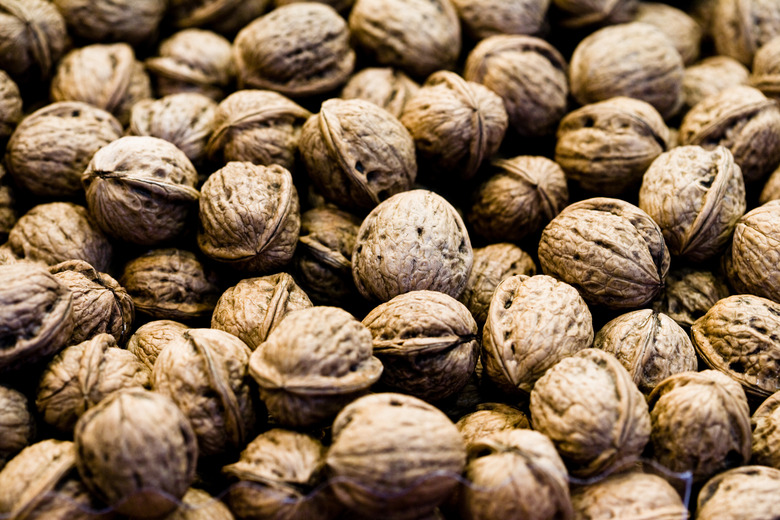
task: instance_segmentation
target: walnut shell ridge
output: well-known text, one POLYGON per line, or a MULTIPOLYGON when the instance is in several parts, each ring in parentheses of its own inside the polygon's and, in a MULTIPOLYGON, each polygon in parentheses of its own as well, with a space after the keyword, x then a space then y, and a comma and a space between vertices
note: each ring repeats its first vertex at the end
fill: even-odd
POLYGON ((0 5, 0 47, 3 51, 0 55, 0 67, 16 80, 23 83, 44 80, 50 76, 51 69, 58 61, 64 52, 68 44, 67 30, 65 20, 57 8, 50 1, 38 0, 1 0, 0 5))

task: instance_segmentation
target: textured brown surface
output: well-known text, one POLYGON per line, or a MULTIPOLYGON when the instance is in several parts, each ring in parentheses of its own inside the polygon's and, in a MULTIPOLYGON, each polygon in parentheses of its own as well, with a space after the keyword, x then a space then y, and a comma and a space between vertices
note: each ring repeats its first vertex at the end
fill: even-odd
POLYGON ((776 302, 780 302, 780 219, 780 201, 770 201, 744 215, 737 224, 730 249, 726 253, 726 271, 730 282, 737 292, 751 293, 768 298, 776 302))
POLYGON ((780 31, 778 31, 778 35, 759 48, 754 57, 750 83, 761 91, 768 97, 776 99, 780 98, 780 31))
POLYGON ((751 419, 752 433, 752 450, 751 462, 780 469, 780 392, 776 392, 766 399, 754 413, 751 419))
POLYGON ((666 314, 687 330, 716 303, 721 299, 730 295, 724 279, 709 271, 684 267, 670 270, 665 282, 665 288, 653 305, 653 310, 666 314))
POLYGON ((780 199, 780 165, 769 177, 764 185, 759 197, 759 203, 764 204, 767 202, 780 199))
POLYGON ((713 56, 704 59, 697 63, 685 69, 682 84, 684 103, 685 109, 690 109, 700 101, 711 95, 715 94, 730 87, 741 85, 747 85, 749 80, 749 71, 742 63, 726 56, 713 56))
POLYGON ((151 371, 158 356, 162 349, 175 339, 182 335, 183 331, 189 328, 186 325, 172 320, 156 320, 147 323, 138 328, 129 339, 127 345, 127 350, 136 355, 141 362, 151 371))
POLYGON ((780 493, 780 470, 773 468, 752 465, 730 470, 717 475, 707 482, 698 495, 696 520, 758 520, 772 518, 777 515, 777 498, 780 493))
POLYGON ((406 104, 419 88, 418 84, 401 71, 390 67, 369 67, 358 72, 351 76, 341 92, 341 99, 362 99, 373 103, 388 111, 399 119, 406 104))
POLYGON ((780 5, 773 0, 716 0, 712 5, 711 33, 717 53, 735 58, 744 64, 750 66, 756 51, 775 36, 780 35, 780 5))
POLYGON ((530 429, 530 423, 525 413, 514 407, 500 403, 482 403, 477 406, 477 410, 460 418, 456 424, 468 448, 480 439, 498 432, 515 429, 530 429))
POLYGON ((0 164, 0 240, 5 239, 15 223, 17 219, 17 212, 15 206, 15 193, 9 182, 9 178, 4 167, 0 164))
POLYGON ((460 18, 465 32, 477 41, 498 34, 519 34, 534 35, 542 32, 545 27, 547 11, 551 0, 452 0, 460 18))
POLYGON ((552 4, 564 14, 562 22, 564 26, 576 28, 586 26, 610 25, 628 22, 632 19, 639 3, 637 0, 552 0, 552 4))
POLYGON ((54 5, 59 9, 73 35, 90 41, 101 42, 126 42, 132 45, 138 45, 155 38, 158 32, 158 28, 167 7, 167 0, 53 0, 54 5))
POLYGON ((22 110, 22 98, 18 87, 16 84, 5 71, 0 71, 0 139, 7 139, 13 132, 23 115, 22 110))
POLYGON ((270 0, 169 0, 169 12, 173 19, 174 25, 184 28, 189 27, 205 27, 226 35, 231 36, 251 21, 260 16, 266 11, 270 4, 270 0))
POLYGON ((42 0, 1 0, 0 5, 0 68, 18 80, 39 80, 48 78, 52 67, 62 55, 66 47, 67 41, 66 25, 62 16, 55 6, 48 1, 42 0))
POLYGON ((12 388, 0 385, 0 471, 4 467, 7 461, 31 442, 34 438, 36 431, 34 419, 30 411, 27 398, 24 394, 12 388))
POLYGON ((702 33, 702 28, 692 17, 683 11, 673 6, 658 2, 649 2, 643 1, 638 3, 638 8, 632 21, 650 24, 657 28, 670 39, 681 56, 685 65, 689 65, 697 62, 700 52, 702 33))
POLYGON ((190 488, 181 500, 182 504, 172 513, 164 518, 167 520, 234 520, 234 517, 229 508, 222 502, 208 493, 199 489, 194 488, 190 488))

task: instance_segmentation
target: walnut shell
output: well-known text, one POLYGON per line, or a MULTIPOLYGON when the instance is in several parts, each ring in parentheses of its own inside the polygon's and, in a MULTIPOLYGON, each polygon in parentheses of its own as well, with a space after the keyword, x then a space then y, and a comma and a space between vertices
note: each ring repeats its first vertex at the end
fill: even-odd
POLYGON ((0 163, 0 240, 5 239, 17 220, 17 212, 15 208, 15 201, 16 197, 12 188, 9 184, 9 178, 6 174, 5 168, 0 163))
POLYGON ((734 86, 749 84, 749 70, 738 61, 726 56, 713 56, 704 59, 697 63, 686 68, 684 72, 682 87, 683 91, 684 105, 687 111, 705 98, 734 86))
POLYGON ((52 0, 66 21, 71 33, 77 37, 96 42, 126 42, 135 46, 157 38, 158 28, 166 10, 167 0, 52 0))
POLYGON ((553 5, 563 14, 561 23, 564 27, 577 28, 588 26, 594 26, 618 24, 632 21, 639 3, 637 0, 552 0, 553 5))
POLYGON ((702 33, 702 28, 694 19, 682 10, 660 2, 647 2, 643 1, 638 3, 638 7, 633 21, 649 24, 658 29, 670 39, 681 56, 685 65, 689 65, 697 62, 700 52, 702 33))
POLYGON ((172 513, 164 518, 166 520, 234 520, 234 516, 226 505, 206 492, 195 488, 190 488, 181 500, 182 504, 172 513))
POLYGON ((605 306, 614 309, 641 307, 651 301, 661 291, 670 263, 670 257, 660 228, 647 214, 640 209, 622 200, 606 198, 592 198, 570 205, 545 228, 541 237, 538 254, 542 271, 576 287, 588 303, 605 306))
POLYGON ((61 57, 66 47, 68 39, 65 21, 56 7, 47 0, 0 0, 0 63, 0 67, 18 81, 30 82, 48 78, 52 67, 61 57))
POLYGON ((266 12, 270 0, 169 0, 169 13, 175 26, 180 28, 197 27, 205 27, 222 34, 229 36, 233 35, 253 20, 266 12))
POLYGON ((0 470, 2 470, 8 460, 32 442, 36 432, 35 421, 30 411, 26 396, 20 392, 9 387, 0 385, 0 470))
POLYGON ((430 512, 454 491, 466 462, 466 452, 462 437, 453 423, 438 409, 414 397, 391 393, 381 393, 363 397, 348 405, 338 416, 333 425, 333 442, 327 454, 326 463, 331 476, 331 485, 337 497, 346 507, 363 515, 399 520, 418 518, 430 512))
POLYGON ((518 34, 533 35, 540 34, 545 28, 547 11, 551 0, 451 0, 457 11, 465 32, 469 34, 475 41, 499 34, 518 34))
POLYGON ((183 332, 189 328, 185 324, 170 320, 155 320, 147 323, 138 328, 129 339, 127 343, 127 350, 134 354, 151 372, 155 362, 161 351, 171 342, 181 336, 183 332))
POLYGON ((780 469, 780 392, 776 392, 769 397, 760 405, 751 418, 752 434, 752 449, 751 462, 780 469))
POLYGON ((42 373, 37 390, 36 406, 44 421, 64 432, 72 432, 77 420, 87 411, 113 392, 126 388, 149 388, 151 373, 134 354, 117 347, 114 337, 107 334, 99 334, 86 341, 67 347, 54 357, 42 373))
POLYGON ((566 63, 558 51, 544 40, 530 36, 514 35, 497 35, 485 39, 478 43, 467 57, 464 73, 465 80, 482 84, 503 98, 510 126, 522 136, 538 136, 552 133, 565 113, 569 89, 566 77, 566 63))
POLYGON ((717 54, 729 56, 738 60, 747 66, 751 65, 756 51, 775 36, 780 35, 780 6, 774 0, 718 0, 713 4, 711 34, 717 54))
POLYGON ((702 316, 721 299, 729 296, 729 290, 722 278, 715 275, 711 272, 683 267, 671 270, 666 278, 664 290, 653 304, 653 309, 657 312, 661 312, 669 316, 688 332, 695 321, 702 316))
POLYGON ((269 335, 263 345, 252 353, 249 363, 250 373, 260 387, 260 394, 270 413, 280 424, 296 427, 313 425, 332 418, 348 403, 368 392, 369 387, 380 379, 383 364, 372 354, 371 332, 347 312, 337 307, 312 307, 290 312, 269 335))
POLYGON ((777 169, 771 174, 764 185, 759 197, 759 204, 764 204, 770 201, 780 199, 780 172, 780 164, 777 169))
POLYGON ((758 520, 771 517, 777 513, 777 497, 780 492, 780 470, 761 466, 752 465, 728 470, 715 476, 706 483, 699 493, 697 500, 697 520, 758 520))
POLYGON ((548 436, 555 444, 571 475, 587 478, 604 472, 618 470, 630 465, 638 459, 650 437, 651 425, 647 404, 644 397, 633 382, 630 375, 615 357, 598 349, 585 349, 558 362, 539 379, 531 392, 530 410, 534 429, 548 436))
POLYGON ((752 74, 750 78, 751 85, 757 88, 769 98, 780 99, 780 36, 777 36, 758 49, 753 60, 752 74))
POLYGON ((400 70, 389 67, 370 67, 362 70, 354 74, 342 89, 340 97, 344 99, 362 99, 373 103, 391 113, 395 118, 400 118, 406 104, 419 89, 419 85, 400 70))
POLYGON ((679 472, 690 471, 694 482, 702 481, 723 470, 743 464, 749 460, 751 451, 750 418, 747 399, 740 385, 725 375, 713 370, 706 370, 702 372, 687 372, 670 376, 659 384, 650 395, 649 402, 652 425, 649 454, 652 458, 670 471, 679 472))
POLYGON ((514 407, 500 403, 483 403, 476 406, 477 410, 460 418, 456 424, 468 448, 480 439, 501 431, 516 429, 530 429, 530 423, 526 414, 514 407))
POLYGON ((5 71, 0 70, 0 141, 7 139, 14 131, 17 125, 23 116, 22 107, 22 98, 18 87, 16 84, 5 71))
POLYGON ((730 248, 725 255, 726 273, 732 286, 739 292, 750 293, 780 302, 780 228, 778 218, 780 214, 780 201, 770 201, 745 214, 737 223, 730 248))
POLYGON ((385 302, 400 294, 415 290, 437 290, 456 298, 464 291, 473 263, 473 252, 467 230, 459 214, 443 197, 426 190, 415 190, 398 194, 381 203, 366 217, 361 225, 352 259, 353 278, 358 289, 364 297, 385 302))

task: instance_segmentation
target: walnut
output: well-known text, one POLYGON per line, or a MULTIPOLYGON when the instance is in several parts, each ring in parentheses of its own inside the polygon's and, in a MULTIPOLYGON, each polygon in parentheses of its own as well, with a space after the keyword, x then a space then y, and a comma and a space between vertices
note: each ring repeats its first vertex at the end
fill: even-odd
POLYGON ((22 108, 23 103, 19 89, 16 84, 5 71, 0 70, 0 141, 5 141, 14 131, 17 125, 23 116, 22 108))
POLYGON ((552 0, 553 5, 564 15, 560 23, 565 27, 577 28, 588 26, 610 25, 628 22, 633 19, 639 3, 637 0, 552 0))
POLYGON ((276 519, 281 520, 303 520, 314 518, 325 520, 335 518, 341 509, 329 488, 323 485, 325 475, 323 470, 326 450, 320 441, 306 434, 275 428, 260 435, 247 445, 238 461, 223 468, 223 473, 236 482, 230 488, 226 497, 231 509, 240 519, 251 520, 276 519))
POLYGON ((155 518, 174 511, 194 479, 198 452, 196 437, 187 419, 171 400, 162 395, 144 390, 126 389, 114 393, 86 412, 77 422, 74 433, 78 471, 90 491, 121 514, 141 518, 155 518))
POLYGON ((108 270, 112 257, 113 247, 84 207, 69 202, 54 202, 35 206, 19 219, 9 233, 8 245, 17 257, 50 265, 73 259, 86 261, 100 271, 108 270))
POLYGON ((424 78, 438 70, 453 68, 461 50, 461 33, 457 13, 450 0, 356 0, 349 17, 349 28, 357 45, 378 64, 397 67, 415 77, 424 78))
POLYGON ((400 294, 415 290, 436 290, 457 298, 464 291, 473 263, 473 252, 467 230, 459 214, 443 197, 426 190, 414 190, 396 195, 379 204, 365 219, 361 225, 352 259, 352 273, 357 288, 364 297, 385 302, 400 294))
POLYGON ((158 28, 167 8, 167 0, 53 0, 74 36, 96 42, 126 42, 135 46, 157 38, 158 28))
POLYGON ((227 332, 211 329, 188 329, 183 331, 167 344, 155 361, 152 377, 153 391, 165 395, 175 402, 190 422, 197 437, 200 456, 215 455, 243 447, 255 424, 255 410, 252 399, 254 391, 248 371, 248 364, 251 351, 242 341, 227 332))
POLYGON ((342 89, 340 97, 344 99, 362 99, 373 103, 391 113, 395 118, 400 118, 406 104, 419 89, 419 85, 400 70, 389 67, 373 67, 364 69, 354 74, 342 89))
POLYGON ((310 118, 303 126, 300 141, 300 149, 303 161, 313 183, 328 200, 346 209, 370 209, 389 197, 410 188, 417 175, 414 139, 399 120, 383 109, 368 101, 357 99, 348 100, 330 99, 322 104, 320 113, 310 118))
POLYGON ((552 133, 565 112, 569 90, 566 75, 566 63, 557 50, 542 39, 519 35, 497 35, 482 40, 469 54, 465 65, 464 76, 466 80, 482 84, 499 95, 503 99, 511 127, 522 136, 538 136, 552 133))
MULTIPOLYGON (((31 443, 35 436, 36 430, 35 421, 30 411, 27 398, 21 392, 5 386, 0 385, 0 470, 2 470, 8 460, 21 450, 31 443)), ((0 513, 2 513, 2 507, 0 507, 0 513)))
POLYGON ((778 31, 778 35, 761 47, 756 53, 753 61, 752 74, 750 78, 750 83, 757 88, 768 97, 776 100, 780 99, 780 31, 778 31))
POLYGON ((684 70, 682 58, 666 35, 655 27, 644 23, 634 22, 600 29, 585 38, 579 43, 572 56, 569 71, 569 75, 572 94, 582 105, 620 96, 625 96, 645 101, 650 104, 666 119, 674 115, 682 105, 682 82, 684 70))
POLYGON ((751 418, 752 434, 752 451, 751 462, 780 469, 780 391, 771 395, 760 405, 751 418))
POLYGON ((191 320, 207 316, 212 312, 219 296, 215 275, 205 268, 192 252, 180 249, 169 248, 165 249, 152 250, 128 262, 125 266, 120 283, 132 297, 136 310, 155 319, 191 320))
POLYGON ((151 373, 155 362, 161 351, 171 342, 181 336, 183 332, 189 328, 185 324, 170 320, 156 320, 147 323, 138 328, 130 338, 127 343, 127 350, 136 355, 151 373))
POLYGON ((189 212, 199 196, 195 187, 198 179, 196 170, 185 154, 174 145, 162 139, 145 136, 128 136, 117 140, 102 148, 95 154, 82 176, 88 206, 102 230, 115 238, 143 245, 155 245, 174 238, 184 230, 189 212))
POLYGON ((94 44, 70 51, 58 64, 56 74, 51 83, 51 96, 54 101, 80 101, 91 104, 113 114, 123 125, 128 122, 132 105, 143 99, 151 97, 151 88, 149 78, 145 71, 142 63, 136 60, 132 47, 125 43, 109 44, 94 44))
POLYGON ((641 392, 647 395, 663 380, 676 373, 696 370, 698 362, 694 348, 685 330, 667 315, 648 309, 644 309, 626 313, 608 322, 595 336, 593 346, 614 355, 624 366, 641 392))
POLYGON ((700 53, 702 34, 702 28, 693 18, 680 9, 658 2, 643 2, 638 2, 638 7, 633 21, 649 24, 658 29, 670 39, 681 56, 685 65, 691 65, 697 61, 700 53))
POLYGON ((0 0, 0 67, 17 81, 25 83, 48 78, 52 67, 61 57, 66 47, 68 40, 65 21, 56 7, 47 0, 0 0))
POLYGON ((81 176, 93 156, 100 148, 122 137, 122 126, 110 113, 88 104, 74 101, 55 102, 42 108, 25 118, 16 130, 8 144, 6 159, 9 171, 16 183, 37 196, 50 197, 68 197, 82 193, 81 176))
POLYGON ((661 312, 669 316, 688 332, 695 321, 702 316, 718 301, 729 296, 729 291, 723 279, 708 271, 684 267, 671 270, 666 278, 664 290, 653 304, 653 309, 657 312, 661 312))
POLYGON ((290 171, 276 164, 269 167, 255 165, 248 162, 232 162, 209 176, 201 189, 199 216, 201 225, 198 234, 198 244, 202 252, 212 259, 229 264, 237 269, 255 272, 272 272, 284 266, 292 259, 298 239, 300 224, 300 213, 298 197, 290 171))
POLYGON ((687 111, 705 98, 734 86, 745 85, 749 84, 749 70, 738 61, 726 56, 712 56, 686 68, 684 72, 682 87, 685 111, 687 111))
POLYGON ((119 345, 124 345, 131 333, 131 326, 135 316, 135 311, 132 299, 124 288, 110 275, 99 272, 88 263, 78 260, 71 260, 52 266, 49 270, 59 282, 65 285, 73 294, 73 313, 75 324, 74 330, 67 344, 80 343, 97 335, 105 333, 110 334, 119 345))
POLYGON ((256 349, 267 339, 269 334, 289 312, 311 307, 312 303, 307 295, 286 272, 262 277, 243 279, 234 286, 229 288, 220 296, 213 313, 210 327, 231 333, 246 343, 252 351, 256 349))
POLYGON ((164 518, 166 520, 234 520, 234 516, 226 505, 206 492, 195 488, 190 488, 181 499, 182 504, 172 513, 164 518))
POLYGON ((773 0, 718 0, 713 4, 711 34, 717 54, 733 57, 749 67, 752 63, 756 50, 762 46, 774 37, 780 35, 780 6, 773 0))
POLYGON ((252 353, 249 364, 250 373, 260 387, 260 395, 267 406, 272 417, 281 424, 297 427, 317 424, 332 418, 348 403, 367 392, 382 374, 382 363, 372 355, 372 340, 370 331, 345 310, 333 307, 312 307, 291 312, 271 331, 263 345, 252 353))
POLYGON ((713 370, 706 370, 702 372, 686 372, 670 376, 659 384, 648 397, 652 424, 652 431, 648 455, 670 471, 679 472, 690 471, 694 482, 700 482, 723 470, 743 464, 750 458, 751 448, 750 418, 747 399, 740 385, 725 375, 713 370))
POLYGON ((780 470, 761 466, 753 465, 728 470, 715 476, 706 483, 699 493, 697 500, 697 520, 737 520, 770 518, 777 513, 777 497, 780 490, 780 470))
POLYGON ((570 205, 544 229, 539 245, 539 259, 542 270, 545 274, 556 277, 576 287, 588 303, 605 306, 614 309, 630 309, 640 307, 652 301, 661 290, 670 264, 670 256, 660 228, 647 214, 637 207, 619 199, 601 198, 592 198, 570 205))
POLYGON ((515 429, 530 429, 530 423, 525 413, 514 407, 500 403, 482 403, 477 406, 477 410, 460 418, 456 425, 468 447, 472 446, 478 440, 498 432, 515 429))
POLYGON ((530 412, 534 429, 550 437, 567 466, 571 475, 584 478, 624 468, 638 459, 650 437, 651 425, 646 400, 631 379, 630 375, 615 357, 598 349, 585 349, 558 362, 539 379, 531 392, 530 412))
POLYGON ((644 175, 639 195, 639 207, 653 218, 660 226, 670 253, 695 262, 702 262, 720 254, 732 237, 733 231, 746 209, 745 188, 740 167, 735 164, 733 154, 721 145, 710 152, 699 146, 681 146, 662 154, 654 160, 644 175))
POLYGON ((113 392, 126 388, 149 388, 151 374, 147 367, 133 354, 124 349, 118 348, 114 337, 107 334, 97 334, 89 340, 67 347, 54 357, 42 373, 37 390, 36 406, 44 421, 64 432, 72 432, 77 420, 87 411, 113 392))
POLYGON ((182 28, 195 27, 205 27, 222 34, 229 36, 233 35, 253 20, 266 12, 270 0, 169 0, 169 13, 172 19, 174 26, 182 28))
POLYGON ((237 35, 233 45, 239 88, 258 88, 274 90, 286 96, 301 97, 327 93, 346 82, 354 68, 355 54, 349 44, 349 31, 346 21, 330 6, 314 2, 306 2, 281 6, 245 26, 237 35))
POLYGON ((551 0, 452 0, 465 30, 475 41, 499 34, 515 34, 536 35, 542 33, 546 26, 546 15, 551 0))
POLYGON ((732 286, 737 292, 750 293, 780 302, 780 229, 778 225, 780 214, 780 201, 770 201, 756 208, 744 215, 735 228, 731 246, 725 256, 726 273, 732 286))
POLYGON ((8 234, 13 227, 17 220, 17 212, 15 208, 16 197, 13 189, 9 184, 9 177, 7 177, 5 168, 0 163, 0 241, 6 239, 8 234))
POLYGON ((764 204, 770 201, 780 199, 780 164, 778 168, 770 175, 761 192, 759 198, 759 204, 764 204))
POLYGON ((462 437, 455 426, 441 411, 414 397, 391 393, 380 393, 363 397, 348 405, 336 418, 332 428, 333 442, 327 454, 326 463, 331 476, 331 486, 337 497, 346 507, 363 515, 397 520, 419 518, 430 512, 454 491, 466 462, 466 452, 462 437))
POLYGON ((161 43, 157 56, 146 59, 145 64, 147 68, 156 79, 156 90, 161 97, 177 93, 188 92, 198 93, 217 101, 224 98, 235 76, 235 66, 233 60, 231 43, 224 37, 213 32, 199 29, 186 29, 172 35, 161 43))

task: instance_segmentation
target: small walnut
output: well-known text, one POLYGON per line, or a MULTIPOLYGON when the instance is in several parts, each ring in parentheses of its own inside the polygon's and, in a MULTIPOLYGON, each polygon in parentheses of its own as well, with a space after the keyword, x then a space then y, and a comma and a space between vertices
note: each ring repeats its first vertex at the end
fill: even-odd
POLYGON ((345 99, 362 99, 373 103, 389 112, 399 119, 406 104, 420 88, 418 84, 401 71, 390 67, 374 67, 364 69, 352 76, 341 91, 340 98, 345 99))
POLYGON ((610 25, 628 22, 634 18, 639 2, 635 0, 552 0, 553 5, 564 15, 561 24, 565 27, 578 28, 588 26, 610 25))
POLYGON ((300 140, 300 151, 310 179, 326 199, 346 209, 370 209, 389 197, 409 189, 414 182, 417 174, 414 139, 402 123, 387 111, 368 101, 356 99, 349 100, 331 99, 324 102, 319 113, 308 120, 303 127, 300 140))
POLYGON ((780 219, 780 200, 768 202, 750 211, 739 220, 735 229, 731 245, 725 256, 726 273, 733 288, 738 292, 754 294, 780 303, 780 219))
POLYGON ((515 34, 536 35, 542 33, 546 27, 546 15, 551 0, 452 0, 463 25, 464 31, 475 40, 479 40, 499 34, 515 34))
MULTIPOLYGON (((0 385, 0 470, 2 470, 8 460, 32 442, 36 434, 35 421, 30 411, 27 399, 24 394, 11 388, 0 385)), ((0 513, 2 513, 2 507, 0 507, 0 513)))
POLYGON ((167 6, 167 0, 52 0, 59 10, 73 35, 93 42, 126 42, 135 46, 145 43, 156 38, 159 26, 167 6))
POLYGON ((658 2, 647 2, 643 1, 638 3, 638 8, 633 21, 652 25, 663 33, 670 39, 681 56, 685 65, 691 65, 697 61, 700 53, 702 34, 702 28, 693 18, 680 9, 658 2))
POLYGON ((161 351, 171 342, 181 336, 183 332, 189 328, 185 324, 170 320, 155 320, 147 323, 138 328, 130 338, 127 343, 127 350, 136 355, 151 373, 155 362, 161 351))
POLYGON ((115 339, 107 334, 99 334, 86 341, 67 347, 54 357, 42 373, 37 390, 36 405, 45 422, 64 432, 72 432, 77 420, 87 411, 113 392, 126 388, 150 388, 150 372, 133 353, 117 347, 115 339))
POLYGON ((88 206, 99 226, 112 237, 143 245, 156 245, 178 236, 185 228, 187 216, 199 195, 195 187, 198 179, 197 172, 185 154, 174 145, 162 139, 145 136, 128 136, 117 140, 102 148, 95 154, 82 176, 88 206))
POLYGON ((653 305, 653 309, 657 312, 666 314, 685 330, 689 331, 694 322, 703 315, 720 300, 729 296, 729 291, 723 279, 708 271, 684 267, 670 270, 665 282, 665 288, 653 305))
POLYGON ((753 61, 755 52, 774 37, 780 35, 780 5, 774 0, 718 0, 713 3, 711 34, 717 54, 728 56, 736 59, 749 67, 753 61))
POLYGON ((768 97, 776 100, 780 100, 780 35, 769 41, 759 49, 756 53, 753 61, 752 74, 750 78, 750 83, 768 97))
POLYGON ((144 390, 126 389, 114 393, 86 412, 77 422, 74 433, 78 471, 90 491, 121 514, 141 518, 156 518, 173 511, 194 480, 198 453, 196 437, 187 419, 171 400, 159 394, 144 390))
POLYGON ((638 459, 650 437, 651 425, 646 400, 631 379, 630 375, 615 357, 598 349, 586 349, 563 359, 551 368, 539 379, 531 392, 530 410, 534 429, 548 436, 555 444, 571 475, 586 478, 629 466, 638 459))
POLYGON ((725 471, 715 476, 706 483, 699 493, 697 500, 697 520, 757 520, 767 518, 771 518, 777 514, 777 497, 780 492, 780 470, 763 466, 751 465, 725 471))
POLYGON ((477 411, 467 414, 459 419, 456 425, 468 447, 480 439, 498 432, 515 429, 530 429, 530 423, 526 414, 514 407, 500 403, 482 403, 477 406, 477 411))
POLYGON ((467 230, 459 214, 443 197, 426 190, 415 190, 398 194, 379 204, 365 219, 361 225, 352 259, 353 278, 358 289, 364 297, 385 302, 400 294, 415 290, 436 290, 457 298, 464 291, 473 263, 473 252, 467 230))
POLYGON ((333 442, 326 457, 327 467, 331 475, 331 485, 338 499, 348 508, 362 515, 398 520, 415 519, 430 513, 454 491, 466 462, 466 452, 463 440, 455 425, 438 409, 414 397, 391 393, 380 393, 363 397, 348 405, 337 417, 332 428, 333 442))
POLYGON ((723 470, 743 464, 749 460, 751 451, 750 418, 747 399, 740 385, 725 375, 713 370, 706 370, 702 372, 685 372, 668 377, 655 388, 649 397, 649 403, 652 425, 649 454, 652 458, 670 471, 679 472, 690 471, 694 482, 700 482, 723 470))
POLYGON ((264 14, 270 2, 269 0, 169 0, 169 10, 174 26, 182 28, 195 27, 205 27, 230 37, 256 18, 264 14))
POLYGON ((0 0, 0 68, 19 81, 26 83, 48 78, 52 67, 61 57, 66 47, 68 40, 65 21, 56 7, 47 0, 0 0))
POLYGON ((206 492, 195 488, 190 488, 181 500, 182 504, 172 513, 164 518, 166 520, 234 520, 234 516, 226 505, 206 492))
POLYGON ((5 71, 0 70, 0 141, 3 141, 10 136, 23 116, 22 107, 22 98, 18 87, 16 84, 5 71))
POLYGON ((269 335, 263 345, 252 353, 249 364, 250 373, 259 386, 261 395, 271 415, 278 423, 295 427, 312 425, 331 419, 348 403, 367 392, 382 374, 382 363, 372 355, 372 340, 370 331, 345 310, 333 307, 311 307, 289 313, 269 335))
POLYGON ((751 418, 752 434, 752 451, 751 462, 780 469, 780 392, 776 392, 766 399, 755 412, 751 418))
POLYGON ((670 257, 661 230, 651 217, 637 207, 619 199, 601 198, 592 198, 570 205, 544 229, 539 245, 539 259, 542 270, 545 274, 556 277, 576 287, 588 303, 605 306, 614 309, 630 309, 640 307, 652 301, 661 290, 670 264, 670 257))
POLYGON ((538 136, 552 133, 565 112, 569 90, 566 75, 566 63, 558 51, 544 40, 535 37, 516 35, 497 35, 482 40, 469 54, 465 65, 464 76, 466 80, 482 84, 499 95, 503 99, 511 128, 525 136, 538 136))
POLYGON ((711 56, 695 64, 685 68, 682 85, 685 111, 687 111, 705 98, 734 86, 748 85, 750 73, 746 67, 736 60, 725 56, 711 56))

